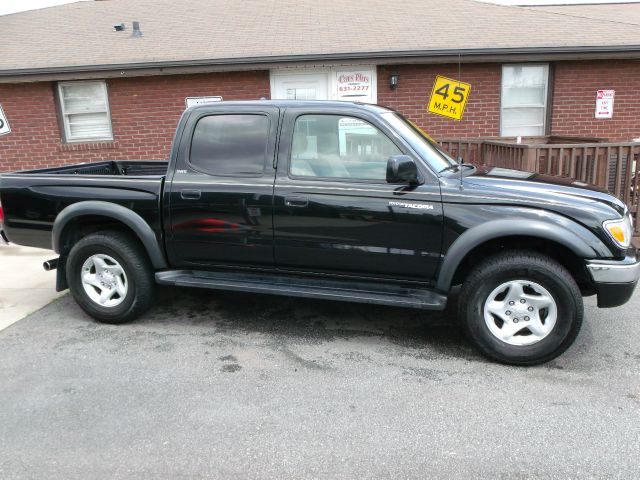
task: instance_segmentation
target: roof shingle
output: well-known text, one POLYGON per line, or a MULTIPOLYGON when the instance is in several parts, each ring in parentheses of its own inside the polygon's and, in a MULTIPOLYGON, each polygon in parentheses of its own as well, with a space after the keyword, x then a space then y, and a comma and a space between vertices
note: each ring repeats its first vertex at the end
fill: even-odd
MULTIPOLYGON (((640 27, 614 27, 599 19, 560 14, 551 10, 500 6, 468 0, 405 0, 398 2, 383 0, 368 0, 357 7, 346 7, 344 0, 280 0, 269 2, 258 0, 109 0, 77 3, 0 17, 0 74, 31 69, 110 65, 149 64, 184 61, 213 61, 223 59, 260 59, 347 53, 357 55, 369 52, 452 51, 481 49, 563 47, 640 46, 640 27), (141 22, 142 38, 131 38, 131 23, 134 19, 141 22), (127 24, 125 32, 113 32, 112 26, 123 22, 127 24)), ((640 17, 640 5, 634 5, 636 15, 640 17)))

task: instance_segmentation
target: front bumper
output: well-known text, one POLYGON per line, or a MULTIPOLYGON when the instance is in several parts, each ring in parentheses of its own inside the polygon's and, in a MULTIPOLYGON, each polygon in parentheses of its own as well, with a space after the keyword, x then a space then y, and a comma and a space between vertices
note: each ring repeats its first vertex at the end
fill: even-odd
POLYGON ((591 260, 586 266, 594 283, 595 289, 597 293, 597 299, 598 307, 603 308, 607 308, 619 306, 625 304, 631 297, 640 277, 640 260, 635 256, 630 256, 623 260, 617 261, 591 260))

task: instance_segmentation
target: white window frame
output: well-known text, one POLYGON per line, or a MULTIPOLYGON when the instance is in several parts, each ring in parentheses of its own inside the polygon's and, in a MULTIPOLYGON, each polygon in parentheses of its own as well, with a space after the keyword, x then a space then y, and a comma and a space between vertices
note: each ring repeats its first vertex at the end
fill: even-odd
MULTIPOLYGON (((521 105, 510 107, 504 107, 504 70, 508 67, 520 67, 541 66, 545 68, 545 73, 546 79, 544 92, 543 109, 543 117, 542 132, 540 136, 545 136, 547 131, 547 127, 549 108, 549 70, 549 63, 510 63, 502 65, 501 78, 500 114, 500 136, 504 136, 503 131, 504 126, 503 121, 504 116, 502 112, 506 109, 514 108, 540 108, 540 105, 535 104, 527 105, 521 105)), ((522 127, 540 126, 537 124, 535 125, 522 125, 522 127)))
POLYGON ((57 86, 58 100, 60 111, 60 115, 64 130, 64 139, 65 143, 81 143, 105 141, 110 141, 114 139, 112 123, 110 111, 110 105, 106 81, 102 80, 92 80, 90 81, 80 81, 58 82, 57 86), (97 84, 101 85, 105 100, 106 110, 102 110, 91 112, 82 112, 85 113, 106 113, 109 127, 109 135, 97 137, 75 137, 71 134, 68 119, 69 114, 65 112, 64 98, 63 93, 63 87, 68 86, 82 85, 83 84, 97 84))

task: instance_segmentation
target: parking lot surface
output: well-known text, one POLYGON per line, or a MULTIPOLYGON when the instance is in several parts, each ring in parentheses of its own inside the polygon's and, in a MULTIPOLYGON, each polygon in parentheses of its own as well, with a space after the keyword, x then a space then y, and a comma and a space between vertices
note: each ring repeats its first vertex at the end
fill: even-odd
POLYGON ((550 478, 640 478, 640 294, 625 306, 610 310, 596 310, 594 298, 586 299, 586 321, 576 344, 560 358, 544 366, 529 368, 506 367, 486 361, 472 350, 448 316, 385 307, 180 289, 162 289, 158 306, 135 323, 115 327, 92 322, 67 295, 0 333, 0 478, 76 479, 97 478, 276 478, 476 478, 499 479, 550 478))

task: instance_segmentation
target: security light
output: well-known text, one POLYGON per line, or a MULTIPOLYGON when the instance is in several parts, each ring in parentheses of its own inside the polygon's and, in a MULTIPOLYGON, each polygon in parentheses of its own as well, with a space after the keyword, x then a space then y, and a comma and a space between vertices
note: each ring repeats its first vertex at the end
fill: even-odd
POLYGON ((390 77, 390 88, 391 90, 395 90, 397 88, 398 84, 398 74, 395 72, 393 72, 390 77))

